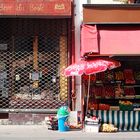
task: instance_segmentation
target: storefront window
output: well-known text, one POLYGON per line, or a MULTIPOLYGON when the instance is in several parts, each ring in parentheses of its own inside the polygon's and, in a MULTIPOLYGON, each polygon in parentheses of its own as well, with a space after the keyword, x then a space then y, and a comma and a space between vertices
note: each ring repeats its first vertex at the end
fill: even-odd
POLYGON ((61 67, 67 65, 67 25, 65 20, 57 20, 23 19, 2 19, 0 22, 0 84, 0 108, 21 109, 55 109, 59 107, 64 104, 67 100, 67 93, 68 95, 67 86, 67 78, 61 78, 61 67), (63 55, 61 54, 63 51, 63 55))

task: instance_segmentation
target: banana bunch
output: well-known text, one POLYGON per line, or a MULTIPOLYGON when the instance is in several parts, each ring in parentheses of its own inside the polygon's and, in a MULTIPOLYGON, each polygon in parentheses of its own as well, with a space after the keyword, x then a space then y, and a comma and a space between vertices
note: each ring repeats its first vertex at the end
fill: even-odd
POLYGON ((100 129, 101 132, 117 132, 118 128, 117 128, 112 124, 105 124, 107 123, 103 124, 102 125, 100 129))
POLYGON ((133 103, 129 101, 119 101, 119 104, 126 105, 133 105, 133 103))

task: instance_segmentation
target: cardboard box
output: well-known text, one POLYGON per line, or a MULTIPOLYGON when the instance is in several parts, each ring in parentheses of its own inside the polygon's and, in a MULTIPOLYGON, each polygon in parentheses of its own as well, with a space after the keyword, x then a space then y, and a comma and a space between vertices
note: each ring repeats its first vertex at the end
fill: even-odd
POLYGON ((98 124, 96 125, 85 125, 84 130, 86 132, 91 132, 98 133, 99 131, 99 129, 100 125, 98 124))
POLYGON ((79 111, 70 111, 69 118, 69 122, 70 126, 77 126, 81 120, 81 112, 79 111))

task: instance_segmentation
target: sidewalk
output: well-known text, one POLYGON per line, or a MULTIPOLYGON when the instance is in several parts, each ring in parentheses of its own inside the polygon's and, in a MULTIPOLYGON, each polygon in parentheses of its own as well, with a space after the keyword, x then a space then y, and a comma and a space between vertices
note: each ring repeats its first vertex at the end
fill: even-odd
POLYGON ((140 138, 140 132, 126 132, 108 133, 87 133, 80 130, 78 131, 72 131, 62 132, 50 130, 47 130, 47 127, 44 125, 36 125, 38 126, 32 125, 17 125, 0 125, 0 140, 113 140, 125 140, 123 139, 132 140, 139 140, 140 138))

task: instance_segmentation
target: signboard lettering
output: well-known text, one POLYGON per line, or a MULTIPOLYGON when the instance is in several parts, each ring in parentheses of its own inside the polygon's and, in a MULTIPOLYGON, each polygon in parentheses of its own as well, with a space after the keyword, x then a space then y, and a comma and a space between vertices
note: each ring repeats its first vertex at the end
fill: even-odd
POLYGON ((55 9, 60 10, 64 9, 63 10, 65 9, 65 5, 63 3, 61 4, 55 4, 55 9))
POLYGON ((0 0, 0 15, 44 15, 48 16, 46 15, 52 16, 50 15, 59 16, 71 16, 71 0, 0 0))
POLYGON ((31 11, 35 11, 39 12, 44 10, 44 8, 43 4, 35 5, 37 4, 32 4, 30 5, 30 9, 31 11))
POLYGON ((25 9, 23 5, 21 4, 17 4, 16 9, 17 13, 19 11, 24 11, 25 9))

